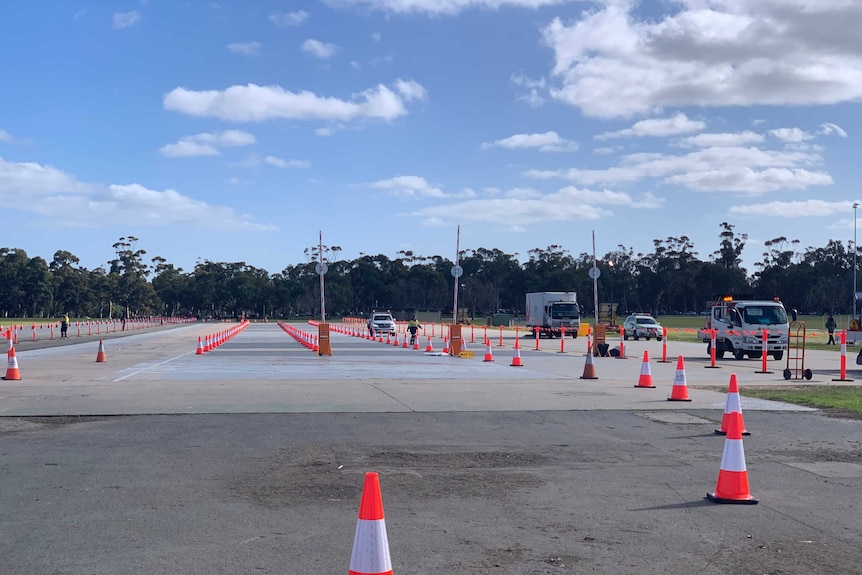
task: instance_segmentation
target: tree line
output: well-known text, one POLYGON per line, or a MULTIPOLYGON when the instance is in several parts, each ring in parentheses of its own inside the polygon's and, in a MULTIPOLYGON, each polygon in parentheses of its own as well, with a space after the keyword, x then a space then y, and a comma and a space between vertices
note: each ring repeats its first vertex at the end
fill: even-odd
MULTIPOLYGON (((116 257, 92 271, 78 265, 80 260, 69 251, 56 251, 51 262, 39 257, 30 258, 21 248, 0 248, 0 313, 5 317, 57 318, 67 312, 76 317, 109 318, 151 316, 283 318, 320 315, 320 283, 315 267, 321 255, 328 268, 325 278, 325 304, 327 316, 364 315, 375 309, 452 312, 454 284, 451 260, 437 255, 428 257, 401 250, 393 257, 363 254, 352 260, 341 259, 339 246, 305 248, 306 262, 289 265, 276 274, 241 262, 199 261, 189 273, 157 256, 145 261, 146 251, 137 247, 139 239, 130 235, 113 244, 116 257)), ((621 244, 595 262, 601 273, 597 287, 599 303, 618 303, 620 312, 682 313, 702 310, 719 293, 747 294, 760 300, 780 297, 788 309, 794 308, 803 313, 849 313, 852 309, 854 245, 832 240, 824 247, 800 249, 798 241, 780 237, 765 242, 762 258, 750 274, 740 266, 748 235, 736 233, 734 224, 721 223, 718 248, 702 260, 688 236, 655 239, 651 253, 637 253, 621 244)), ((576 291, 586 314, 593 314, 593 281, 587 274, 594 264, 592 253, 575 256, 559 244, 528 250, 526 261, 497 249, 465 249, 458 255, 463 274, 459 279, 459 305, 475 317, 498 312, 523 313, 527 291, 576 291)))

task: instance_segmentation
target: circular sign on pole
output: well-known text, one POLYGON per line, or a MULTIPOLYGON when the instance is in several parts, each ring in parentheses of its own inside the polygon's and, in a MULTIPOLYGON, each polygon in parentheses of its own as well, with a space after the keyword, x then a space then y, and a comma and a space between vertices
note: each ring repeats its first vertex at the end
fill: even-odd
POLYGON ((599 268, 595 267, 591 267, 588 273, 588 274, 590 278, 595 280, 599 278, 601 276, 601 272, 599 268))
POLYGON ((324 275, 328 272, 328 268, 327 264, 323 262, 320 262, 315 265, 315 272, 319 275, 324 275))
POLYGON ((450 272, 453 277, 458 278, 462 276, 464 272, 463 268, 459 265, 456 265, 451 268, 450 272))

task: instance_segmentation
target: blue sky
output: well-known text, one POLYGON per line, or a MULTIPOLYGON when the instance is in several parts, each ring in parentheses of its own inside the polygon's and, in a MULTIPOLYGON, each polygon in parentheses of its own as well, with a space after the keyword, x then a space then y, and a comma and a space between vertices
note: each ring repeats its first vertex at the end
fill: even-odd
POLYGON ((560 244, 575 255, 590 251, 594 229, 599 257, 622 243, 638 252, 652 251, 652 240, 688 235, 702 260, 718 248, 721 221, 750 236, 743 260, 751 273, 766 241, 783 235, 805 247, 852 240, 859 176, 862 81, 861 4, 836 0, 668 0, 659 2, 543 0, 323 0, 317 1, 33 0, 0 3, 0 203, 4 212, 2 244, 50 260, 57 249, 69 250, 91 270, 113 257, 112 243, 129 235, 139 238, 138 247, 190 272, 197 260, 243 262, 275 272, 305 260, 304 249, 318 242, 342 247, 341 258, 381 253, 394 258, 400 250, 455 258, 456 226, 461 225, 461 249, 498 248, 526 260, 530 249, 560 244))

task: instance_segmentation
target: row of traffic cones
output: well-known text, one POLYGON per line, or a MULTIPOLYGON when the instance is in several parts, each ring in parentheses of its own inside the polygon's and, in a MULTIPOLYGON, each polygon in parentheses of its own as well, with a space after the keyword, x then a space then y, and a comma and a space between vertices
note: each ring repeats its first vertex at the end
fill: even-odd
POLYGON ((246 328, 251 323, 247 320, 243 320, 242 322, 227 329, 219 331, 213 334, 208 334, 202 337, 198 336, 198 342, 196 355, 202 355, 217 348, 231 339, 246 328))

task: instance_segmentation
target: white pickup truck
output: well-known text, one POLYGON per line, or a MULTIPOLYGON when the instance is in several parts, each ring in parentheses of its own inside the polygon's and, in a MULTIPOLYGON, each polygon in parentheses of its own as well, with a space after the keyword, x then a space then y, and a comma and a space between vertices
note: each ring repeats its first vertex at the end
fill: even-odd
POLYGON ((783 304, 777 300, 735 300, 729 297, 722 297, 711 306, 709 319, 705 328, 698 331, 698 338, 707 344, 707 354, 711 354, 712 334, 714 330, 716 346, 715 350, 717 359, 723 357, 726 351, 732 353, 736 359, 743 359, 746 355, 750 358, 761 358, 763 346, 763 330, 767 331, 767 352, 774 360, 781 360, 788 346, 789 334, 789 321, 783 304))
POLYGON ((370 335, 374 336, 378 334, 385 334, 396 335, 396 321, 389 312, 373 312, 368 321, 368 327, 370 335))

